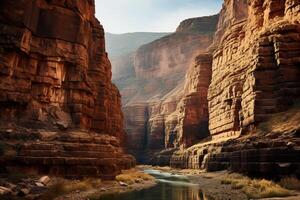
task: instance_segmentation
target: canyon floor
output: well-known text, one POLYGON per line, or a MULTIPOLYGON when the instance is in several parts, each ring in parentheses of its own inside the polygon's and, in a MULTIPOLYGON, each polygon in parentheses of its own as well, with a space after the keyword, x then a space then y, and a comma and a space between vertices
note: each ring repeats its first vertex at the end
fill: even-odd
MULTIPOLYGON (((117 176, 115 181, 102 181, 99 179, 92 178, 80 180, 68 180, 60 178, 50 177, 27 176, 19 174, 7 175, 0 175, 0 181, 1 185, 5 186, 9 189, 9 193, 0 197, 0 199, 27 199, 62 200, 66 199, 79 200, 98 200, 103 198, 108 195, 116 195, 133 193, 139 191, 148 191, 152 188, 157 187, 161 179, 153 177, 143 172, 151 171, 155 171, 163 176, 168 173, 169 176, 180 177, 189 184, 197 185, 204 197, 200 197, 200 199, 211 200, 231 200, 266 199, 278 200, 276 199, 296 200, 300 199, 300 192, 295 190, 290 190, 283 188, 276 183, 262 179, 258 180, 249 178, 238 174, 227 171, 211 172, 206 172, 202 170, 184 169, 176 169, 168 167, 162 167, 141 165, 133 169, 124 171, 121 175, 117 176), (250 198, 253 192, 267 196, 280 196, 282 197, 264 198, 250 198), (265 194, 262 188, 258 193, 250 187, 255 184, 259 187, 267 187, 265 194), (245 182, 245 185, 240 184, 245 182)), ((194 200, 196 198, 188 195, 193 195, 193 190, 185 194, 187 195, 194 200)), ((106 199, 118 199, 118 197, 106 197, 106 199)), ((178 195, 176 190, 173 190, 174 195, 178 195)), ((182 184, 180 179, 174 181, 182 184)), ((132 197, 128 199, 136 199, 132 197)))

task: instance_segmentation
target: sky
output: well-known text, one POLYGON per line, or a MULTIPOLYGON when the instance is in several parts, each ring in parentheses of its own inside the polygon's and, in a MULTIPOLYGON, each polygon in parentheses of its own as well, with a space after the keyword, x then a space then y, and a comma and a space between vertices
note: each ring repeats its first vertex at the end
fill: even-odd
POLYGON ((143 32, 174 32, 181 21, 188 18, 211 15, 219 12, 221 8, 223 0, 95 0, 96 6, 96 16, 104 27, 105 31, 112 33, 143 32))

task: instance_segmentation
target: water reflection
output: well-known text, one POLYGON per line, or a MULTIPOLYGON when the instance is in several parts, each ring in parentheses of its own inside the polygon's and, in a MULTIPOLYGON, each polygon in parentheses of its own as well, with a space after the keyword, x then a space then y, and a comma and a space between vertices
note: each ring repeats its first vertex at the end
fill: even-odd
POLYGON ((130 193, 116 194, 104 196, 101 197, 100 200, 212 200, 205 196, 205 194, 201 190, 198 185, 190 183, 187 177, 168 173, 160 173, 162 172, 152 170, 151 172, 148 171, 146 172, 156 177, 158 184, 151 188, 139 191, 131 192, 130 193))

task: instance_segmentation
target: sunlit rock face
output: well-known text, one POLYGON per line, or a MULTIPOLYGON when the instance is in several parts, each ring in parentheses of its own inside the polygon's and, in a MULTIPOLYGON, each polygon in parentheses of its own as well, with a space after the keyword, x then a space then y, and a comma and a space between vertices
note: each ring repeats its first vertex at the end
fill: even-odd
POLYGON ((213 44, 209 50, 212 54, 211 80, 208 91, 208 113, 210 137, 200 143, 189 148, 184 148, 172 154, 170 161, 171 166, 186 168, 205 168, 212 171, 217 170, 228 169, 256 176, 277 177, 281 175, 287 175, 294 174, 299 176, 299 107, 290 105, 300 97, 300 83, 299 79, 300 71, 300 23, 300 2, 293 0, 284 0, 280 1, 272 0, 257 0, 249 1, 225 0, 221 13, 213 44))
MULTIPOLYGON (((17 154, 17 161, 26 166, 31 167, 39 163, 42 169, 62 174, 70 166, 75 166, 79 169, 69 175, 75 175, 80 173, 81 169, 91 169, 91 174, 95 175, 111 177, 126 166, 130 166, 133 162, 132 158, 125 158, 125 164, 118 167, 118 162, 124 157, 119 142, 124 140, 123 119, 119 90, 111 83, 111 66, 105 50, 104 33, 103 28, 95 16, 94 0, 83 1, 79 0, 72 1, 40 0, 24 0, 16 2, 8 0, 2 0, 0 4, 0 107, 1 126, 25 127, 37 130, 42 129, 58 132, 68 129, 79 129, 94 132, 90 134, 81 133, 78 138, 85 137, 87 142, 86 150, 78 146, 78 151, 95 151, 95 154, 89 156, 92 161, 84 162, 85 153, 77 154, 69 149, 65 149, 65 153, 57 154, 63 160, 55 162, 55 154, 49 154, 59 147, 64 148, 64 142, 74 142, 73 148, 80 143, 81 139, 58 139, 58 147, 52 146, 44 141, 31 141, 24 145, 24 149, 30 146, 31 151, 20 150, 21 154, 17 154), (100 143, 105 143, 101 148, 96 146, 100 140, 92 139, 100 134, 107 136, 107 144, 103 138, 100 143), (116 158, 115 161, 106 162, 94 162, 95 159, 116 158), (114 149, 103 158, 102 154, 106 152, 106 148, 114 149), (54 157, 46 162, 44 157, 54 157), (74 162, 70 161, 68 157, 74 157, 74 162), (89 141, 96 144, 89 146, 89 141), (116 142, 109 142, 110 138, 116 142), (42 152, 41 153, 33 152, 33 150, 42 152)), ((72 138, 72 134, 68 135, 72 138)))
MULTIPOLYGON (((198 73, 187 75, 187 71, 191 68, 195 66, 195 57, 200 54, 205 52, 207 48, 211 45, 218 20, 218 15, 214 16, 195 18, 186 20, 181 23, 176 32, 172 34, 140 47, 135 54, 134 58, 134 67, 135 77, 128 79, 124 84, 118 83, 118 85, 122 85, 121 91, 125 121, 125 127, 127 134, 128 149, 138 157, 140 161, 144 161, 147 153, 148 160, 154 152, 167 148, 172 148, 182 146, 188 146, 195 143, 201 138, 207 136, 208 132, 206 92, 204 90, 201 95, 189 93, 189 87, 194 88, 190 90, 197 90, 197 83, 191 83, 195 86, 187 86, 186 80, 193 76, 194 79, 198 73), (197 98, 203 100, 203 107, 197 107, 197 98), (195 119, 206 115, 206 119, 200 122, 195 119), (197 130, 205 130, 199 135, 197 130), (184 134, 191 134, 190 139, 184 134), (194 113, 193 106, 198 108, 194 113), (190 94, 186 97, 182 100, 183 96, 190 94), (184 105, 189 105, 186 110, 184 105)), ((210 75, 201 80, 207 84, 201 87, 208 87, 210 75)), ((204 76, 209 75, 209 69, 203 71, 204 76)))
POLYGON ((228 137, 250 129, 257 124, 265 120, 274 113, 284 110, 295 98, 299 96, 300 83, 298 78, 299 72, 299 11, 299 1, 270 1, 226 1, 221 12, 218 28, 214 43, 213 61, 212 68, 212 81, 209 90, 208 101, 209 99, 209 123, 210 131, 213 137, 228 137))

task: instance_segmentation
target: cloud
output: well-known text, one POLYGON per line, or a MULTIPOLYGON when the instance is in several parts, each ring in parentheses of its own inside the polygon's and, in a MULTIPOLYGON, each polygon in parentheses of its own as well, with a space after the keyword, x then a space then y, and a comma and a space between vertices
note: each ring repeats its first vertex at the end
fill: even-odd
POLYGON ((220 9, 222 0, 95 0, 96 4, 96 15, 102 24, 103 24, 106 31, 114 33, 135 32, 140 32, 144 31, 151 32, 173 32, 181 21, 188 18, 209 15, 217 13, 220 9))

